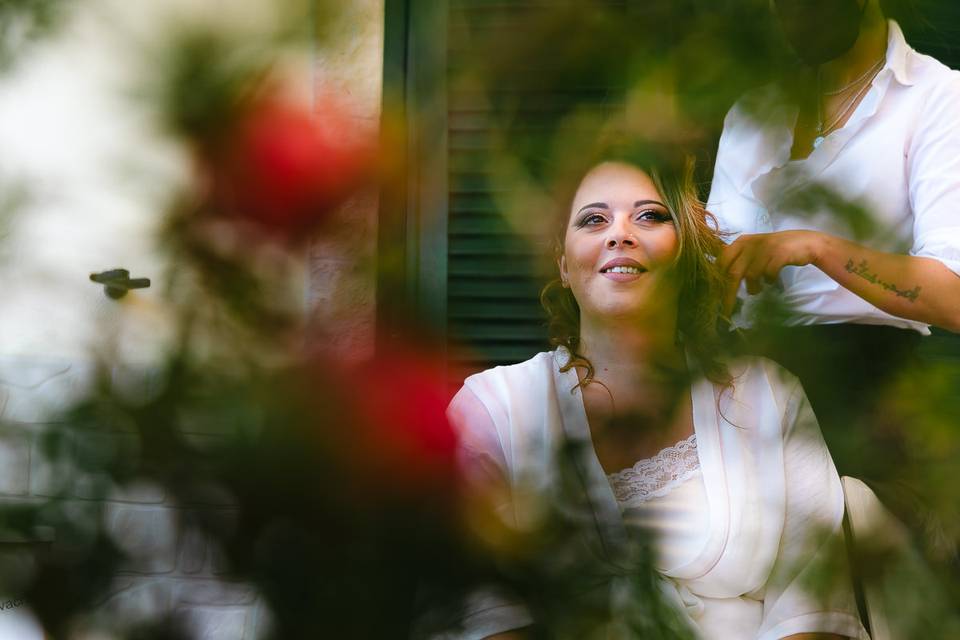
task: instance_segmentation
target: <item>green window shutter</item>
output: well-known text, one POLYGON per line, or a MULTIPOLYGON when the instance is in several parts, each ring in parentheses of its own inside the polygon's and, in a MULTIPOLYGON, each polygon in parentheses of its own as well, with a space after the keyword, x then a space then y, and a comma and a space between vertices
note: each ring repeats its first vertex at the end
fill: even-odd
MULTIPOLYGON (((610 86, 609 76, 595 69, 573 76, 570 82, 542 81, 544 75, 557 73, 556 63, 541 54, 515 60, 515 68, 508 73, 486 75, 482 95, 469 84, 458 81, 471 64, 501 55, 498 46, 521 52, 525 37, 524 26, 552 16, 557 8, 540 0, 450 0, 447 33, 448 86, 447 97, 448 177, 447 320, 451 367, 465 373, 494 365, 520 362, 547 348, 546 318, 539 302, 539 289, 556 274, 550 258, 552 238, 526 236, 511 225, 510 217, 548 214, 502 210, 512 194, 494 191, 511 187, 491 178, 490 165, 497 160, 496 140, 504 135, 504 123, 509 123, 509 133, 530 140, 545 132, 573 107, 613 108, 618 88, 610 86)), ((605 12, 623 12, 634 2, 622 0, 595 0, 583 3, 605 12)))
POLYGON ((456 346, 449 351, 453 366, 469 370, 521 361, 546 347, 544 320, 538 301, 540 279, 534 271, 536 243, 515 233, 499 205, 489 173, 491 141, 497 119, 493 108, 479 97, 463 91, 452 90, 449 94, 448 117, 449 163, 447 316, 450 339, 456 346))
MULTIPOLYGON (((381 325, 387 327, 414 321, 447 346, 451 369, 459 375, 495 365, 519 362, 548 347, 544 315, 539 304, 539 291, 549 274, 536 271, 547 248, 544 241, 525 237, 513 231, 490 176, 494 137, 498 134, 504 115, 488 95, 508 95, 510 104, 524 104, 522 112, 513 114, 529 130, 548 125, 557 114, 594 97, 607 100, 605 87, 576 87, 564 90, 531 88, 511 74, 511 81, 487 83, 482 92, 466 90, 457 81, 465 67, 494 52, 468 48, 471 42, 494 43, 503 38, 511 48, 526 34, 517 26, 551 10, 550 4, 535 0, 451 0, 431 4, 409 0, 386 0, 384 95, 386 109, 402 109, 407 135, 407 177, 384 190, 381 206, 378 312, 381 325)), ((625 6, 625 2, 597 0, 598 6, 625 6)))

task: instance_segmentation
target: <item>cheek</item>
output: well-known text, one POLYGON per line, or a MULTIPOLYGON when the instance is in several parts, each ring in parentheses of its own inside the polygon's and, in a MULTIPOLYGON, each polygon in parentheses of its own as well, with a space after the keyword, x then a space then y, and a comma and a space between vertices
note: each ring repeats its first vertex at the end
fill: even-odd
POLYGON ((669 230, 664 230, 664 234, 658 234, 655 238, 651 238, 651 242, 649 246, 649 252, 651 259, 659 265, 665 265, 671 263, 676 256, 679 250, 679 241, 675 230, 671 227, 669 230))
POLYGON ((591 243, 580 241, 581 242, 566 241, 564 249, 564 253, 567 269, 573 279, 586 273, 592 273, 597 257, 598 249, 591 243))

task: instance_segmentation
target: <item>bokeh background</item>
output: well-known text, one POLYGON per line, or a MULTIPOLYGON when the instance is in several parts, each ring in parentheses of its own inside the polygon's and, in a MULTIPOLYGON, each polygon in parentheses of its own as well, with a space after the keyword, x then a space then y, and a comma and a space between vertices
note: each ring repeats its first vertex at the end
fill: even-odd
MULTIPOLYGON (((704 198, 725 112, 746 89, 789 76, 797 67, 764 0, 480 0, 228 1, 6 0, 0 8, 0 459, 0 638, 402 638, 451 625, 461 597, 479 583, 500 582, 529 597, 543 621, 542 637, 587 637, 606 622, 604 607, 580 597, 582 576, 603 568, 576 543, 579 523, 547 504, 541 531, 511 532, 466 488, 456 463, 456 438, 442 411, 467 372, 526 359, 547 346, 538 290, 552 274, 552 232, 569 176, 604 137, 627 137, 657 160, 682 151, 695 154, 704 198), (152 284, 112 299, 88 276, 120 267, 152 284)), ((960 340, 937 330, 923 342, 922 358, 891 382, 882 410, 885 420, 827 436, 840 470, 868 481, 904 525, 904 542, 894 554, 879 542, 860 563, 898 609, 892 623, 902 638, 957 638, 960 571, 960 340)), ((960 68, 960 7, 948 0, 885 1, 914 47, 960 68)), ((684 637, 659 604, 649 572, 638 571, 636 609, 626 618, 637 638, 684 637)), ((869 214, 851 205, 842 211, 869 221, 869 214)))

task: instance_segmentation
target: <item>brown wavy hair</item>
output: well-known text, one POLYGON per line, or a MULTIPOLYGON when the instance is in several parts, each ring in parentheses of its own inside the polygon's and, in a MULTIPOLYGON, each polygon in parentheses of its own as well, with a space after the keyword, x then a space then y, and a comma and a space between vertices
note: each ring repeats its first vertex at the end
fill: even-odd
MULTIPOLYGON (((722 317, 722 302, 727 280, 714 261, 723 245, 716 218, 706 210, 698 195, 694 178, 695 162, 691 156, 683 156, 675 167, 646 168, 629 157, 608 154, 595 157, 590 169, 604 162, 621 162, 641 169, 650 176, 674 220, 678 238, 678 251, 672 266, 674 276, 680 287, 677 322, 678 338, 692 356, 700 374, 712 382, 728 387, 733 379, 721 358, 721 344, 718 334, 718 326, 722 317)), ((584 386, 594 381, 594 367, 580 352, 580 308, 570 289, 564 287, 559 276, 546 283, 540 294, 540 301, 548 316, 548 336, 552 346, 566 348, 572 356, 562 370, 578 366, 586 368, 586 374, 579 386, 584 386)), ((555 239, 555 260, 563 254, 565 234, 569 218, 569 204, 573 197, 567 188, 566 207, 560 209, 563 223, 556 225, 559 232, 555 239)), ((580 180, 586 174, 589 170, 580 172, 580 180)))

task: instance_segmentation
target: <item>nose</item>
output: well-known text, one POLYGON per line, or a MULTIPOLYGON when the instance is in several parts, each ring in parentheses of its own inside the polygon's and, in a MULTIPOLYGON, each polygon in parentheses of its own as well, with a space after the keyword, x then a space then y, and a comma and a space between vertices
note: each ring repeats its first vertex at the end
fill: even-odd
POLYGON ((611 227, 610 234, 606 241, 606 247, 613 250, 619 246, 632 247, 637 246, 637 241, 635 237, 624 224, 616 224, 611 227))

